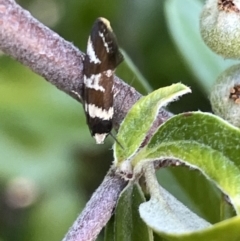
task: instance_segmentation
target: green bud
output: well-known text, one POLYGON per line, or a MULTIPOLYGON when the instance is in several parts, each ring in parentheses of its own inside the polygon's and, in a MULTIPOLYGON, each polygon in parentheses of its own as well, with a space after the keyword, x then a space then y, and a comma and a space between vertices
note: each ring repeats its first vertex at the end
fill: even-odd
POLYGON ((202 37, 206 44, 215 52, 225 58, 240 59, 240 0, 207 0, 206 4, 204 5, 200 20, 200 28, 202 37))
POLYGON ((231 67, 224 71, 218 78, 214 85, 210 95, 210 100, 212 107, 213 110, 216 115, 218 115, 230 123, 237 127, 240 127, 240 64, 231 67))

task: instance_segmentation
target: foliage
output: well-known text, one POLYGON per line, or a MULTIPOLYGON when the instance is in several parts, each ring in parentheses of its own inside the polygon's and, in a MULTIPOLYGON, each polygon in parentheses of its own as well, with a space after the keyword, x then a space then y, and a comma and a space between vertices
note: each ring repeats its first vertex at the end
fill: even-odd
MULTIPOLYGON (((96 146, 89 133, 81 106, 64 94, 24 67, 3 55, 0 59, 0 143, 1 155, 0 164, 1 180, 0 184, 1 200, 0 239, 6 241, 17 240, 22 241, 53 240, 61 240, 83 206, 86 200, 102 179, 112 160, 112 154, 109 150, 111 139, 105 147, 96 146), (22 177, 32 189, 26 194, 34 197, 31 202, 24 206, 17 206, 11 202, 13 196, 9 195, 12 186, 22 177)), ((103 16, 109 19, 121 46, 128 54, 137 67, 139 74, 135 76, 136 70, 126 57, 126 64, 119 67, 117 74, 144 94, 152 89, 156 89, 181 80, 186 85, 191 87, 193 94, 185 97, 180 101, 168 107, 176 113, 198 109, 210 111, 209 103, 207 99, 209 88, 222 70, 231 63, 211 53, 203 43, 199 35, 198 24, 202 2, 197 0, 184 0, 184 5, 180 0, 150 1, 75 1, 23 0, 18 2, 27 9, 35 16, 57 32, 66 39, 72 42, 84 52, 86 46, 87 38, 93 21, 99 16, 103 16)), ((211 223, 219 222, 226 215, 219 210, 226 203, 221 201, 220 192, 203 175, 185 168, 169 168, 158 172, 160 184, 196 213, 211 223)), ((132 201, 129 213, 134 213, 132 221, 138 220, 133 233, 138 235, 136 229, 147 230, 148 240, 152 239, 151 232, 137 214, 138 205, 145 200, 139 187, 132 187, 128 192, 128 200, 132 201), (132 194, 137 196, 136 200, 129 198, 132 194)), ((228 220, 215 226, 213 232, 229 230, 233 235, 237 235, 234 231, 239 225, 238 217, 228 220)), ((120 215, 123 207, 112 221, 114 226, 116 220, 124 221, 120 215)), ((222 126, 226 127, 226 132, 233 128, 220 121, 222 126)), ((141 233, 142 240, 147 240, 145 236, 141 233)), ((174 120, 181 121, 181 115, 174 120)), ((169 130, 171 121, 165 127, 169 130)), ((127 225, 122 223, 124 232, 127 225)), ((113 235, 109 228, 109 237, 113 235)), ((215 118, 212 123, 219 123, 215 118)), ((193 113, 194 117, 200 113, 193 113)), ((158 236, 154 240, 161 240, 158 236)), ((159 129, 159 133, 164 130, 159 129)))
MULTIPOLYGON (((114 145, 115 157, 115 164, 126 179, 129 175, 129 171, 135 179, 142 173, 145 175, 146 183, 151 197, 149 201, 141 204, 139 209, 140 215, 147 225, 157 233, 169 240, 238 240, 240 236, 238 231, 240 222, 239 216, 224 221, 211 226, 208 222, 199 217, 187 208, 181 203, 157 184, 154 180, 154 173, 148 173, 143 166, 150 162, 165 160, 177 160, 177 165, 184 164, 190 168, 198 170, 218 187, 229 199, 238 215, 240 211, 240 191, 239 187, 240 179, 239 167, 240 165, 238 156, 239 150, 238 140, 240 139, 240 130, 222 119, 212 114, 200 112, 190 112, 177 115, 171 118, 159 127, 150 140, 147 145, 142 148, 141 144, 148 133, 149 127, 154 120, 162 103, 171 101, 175 96, 188 92, 187 87, 178 84, 160 89, 153 92, 136 103, 128 113, 119 131, 117 138, 128 146, 128 151, 121 149, 117 143, 114 145), (143 119, 145 122, 146 129, 141 128, 143 119), (133 138, 125 133, 135 133, 133 138)), ((133 223, 137 223, 131 210, 125 205, 126 209, 130 212, 126 216, 133 216, 133 219, 124 218, 127 227, 131 227, 133 223)), ((115 219, 115 226, 118 226, 119 219, 115 219)), ((130 232, 123 228, 122 233, 128 233, 130 232)), ((123 205, 121 199, 118 206, 123 205)), ((142 230, 140 226, 136 229, 142 230)), ((129 188, 133 188, 130 183, 129 188)), ((150 236, 147 240, 151 240, 150 236)))

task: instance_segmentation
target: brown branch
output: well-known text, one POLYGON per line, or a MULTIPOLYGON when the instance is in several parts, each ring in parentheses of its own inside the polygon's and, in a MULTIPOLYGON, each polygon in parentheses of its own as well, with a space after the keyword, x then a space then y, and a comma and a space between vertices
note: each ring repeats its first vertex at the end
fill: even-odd
POLYGON ((70 43, 61 38, 61 37, 32 17, 29 12, 23 9, 12 0, 0 0, 0 46, 1 50, 23 64, 31 68, 35 72, 42 76, 61 90, 71 95, 71 90, 77 90, 81 89, 81 84, 83 64, 82 62, 84 54, 82 53, 70 43))
MULTIPOLYGON (((0 0, 0 49, 7 54, 21 63, 27 66, 33 71, 43 77, 48 81, 59 89, 70 95, 74 98, 79 101, 74 92, 82 96, 82 80, 83 60, 84 54, 70 43, 32 17, 30 13, 23 9, 12 0, 0 0)), ((109 219, 118 199, 119 194, 125 186, 126 182, 116 175, 112 170, 94 194, 77 220, 63 241, 78 241, 76 240, 87 241, 94 240, 97 235, 109 219)), ((116 130, 131 107, 141 96, 135 89, 134 89, 115 76, 114 83, 114 91, 116 95, 114 101, 114 126, 116 130)), ((156 121, 159 125, 172 115, 162 108, 156 121)))
POLYGON ((108 220, 109 220, 116 205, 119 195, 125 186, 126 186, 127 182, 120 177, 115 174, 115 171, 111 170, 105 178, 102 183, 97 190, 96 190, 79 217, 77 219, 66 235, 63 241, 94 241, 101 230, 106 224, 108 220))
MULTIPOLYGON (((79 101, 74 92, 82 94, 82 74, 84 53, 80 51, 71 43, 65 40, 31 16, 29 12, 23 9, 13 0, 0 0, 0 49, 7 54, 25 65, 31 68, 31 70, 40 75, 61 90, 70 95, 74 98, 79 101)), ((114 116, 114 126, 116 130, 128 111, 131 107, 141 96, 136 90, 125 83, 122 80, 115 76, 115 87, 114 89, 116 96, 114 100, 114 107, 115 111, 114 116)), ((163 122, 168 114, 168 112, 163 111, 163 122)))

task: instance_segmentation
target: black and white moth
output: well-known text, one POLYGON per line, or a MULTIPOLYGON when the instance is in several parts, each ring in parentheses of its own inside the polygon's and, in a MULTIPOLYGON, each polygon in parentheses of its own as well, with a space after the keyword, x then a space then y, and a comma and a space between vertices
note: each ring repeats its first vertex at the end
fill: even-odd
POLYGON ((116 38, 108 20, 104 18, 98 18, 93 25, 88 41, 86 54, 84 60, 83 79, 84 77, 83 99, 83 103, 87 121, 91 134, 95 139, 97 144, 102 144, 107 136, 111 132, 112 126, 112 121, 114 112, 113 101, 113 84, 114 72, 117 66, 123 61, 123 57, 119 50, 116 38))

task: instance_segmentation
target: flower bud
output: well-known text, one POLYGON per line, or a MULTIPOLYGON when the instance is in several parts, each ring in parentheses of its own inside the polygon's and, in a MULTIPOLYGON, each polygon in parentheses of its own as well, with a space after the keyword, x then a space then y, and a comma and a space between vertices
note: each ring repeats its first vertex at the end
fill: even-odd
POLYGON ((210 101, 212 106, 213 112, 217 115, 218 115, 230 123, 236 126, 236 127, 240 127, 240 64, 231 67, 224 71, 218 78, 214 85, 212 90, 210 94, 210 101))
POLYGON ((206 4, 204 5, 200 20, 200 28, 202 37, 206 44, 215 52, 225 58, 240 59, 240 0, 207 0, 206 4))

